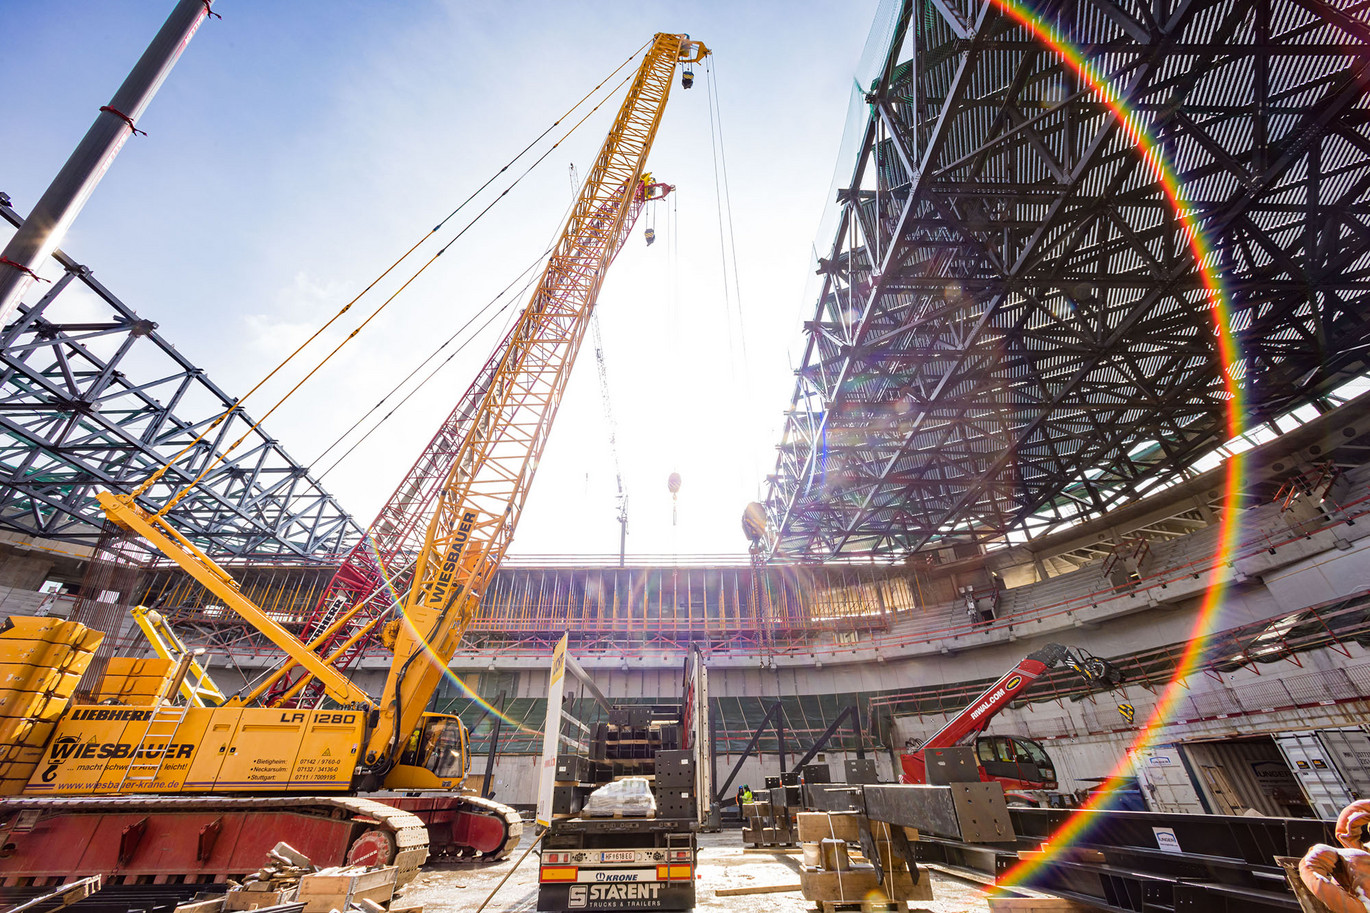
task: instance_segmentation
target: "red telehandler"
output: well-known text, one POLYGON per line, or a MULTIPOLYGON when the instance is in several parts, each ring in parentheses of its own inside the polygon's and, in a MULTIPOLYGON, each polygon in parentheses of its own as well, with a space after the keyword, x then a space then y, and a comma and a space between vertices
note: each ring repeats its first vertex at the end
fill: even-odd
POLYGON ((988 723, 1047 671, 1062 663, 1090 683, 1110 690, 1122 682, 1121 671, 1111 663, 1077 648, 1073 649, 1055 643, 1050 643, 1029 655, 993 683, 964 710, 922 743, 914 753, 900 755, 903 783, 927 783, 925 753, 928 749, 943 748, 974 742, 981 781, 1001 782, 1011 803, 1039 804, 1033 796, 1022 794, 1023 790, 1055 790, 1057 786, 1054 765, 1040 744, 1027 738, 980 735, 988 723))

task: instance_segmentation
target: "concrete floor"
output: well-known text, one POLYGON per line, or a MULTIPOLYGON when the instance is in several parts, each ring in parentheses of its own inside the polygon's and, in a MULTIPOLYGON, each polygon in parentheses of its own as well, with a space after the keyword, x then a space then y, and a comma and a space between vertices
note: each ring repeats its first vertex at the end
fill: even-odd
MULTIPOLYGON (((696 910, 714 913, 813 913, 815 907, 797 891, 718 897, 717 889, 779 884, 798 884, 798 854, 744 849, 740 831, 728 830, 700 836, 700 860, 696 910)), ((532 840, 530 827, 519 849, 506 861, 490 864, 439 861, 426 866, 404 893, 404 903, 423 903, 425 913, 473 913, 514 865, 532 840)), ((937 872, 931 872, 934 900, 911 902, 911 909, 942 913, 988 913, 989 909, 977 885, 937 872)), ((527 913, 536 909, 537 855, 533 853, 522 863, 485 908, 488 913, 527 913)))

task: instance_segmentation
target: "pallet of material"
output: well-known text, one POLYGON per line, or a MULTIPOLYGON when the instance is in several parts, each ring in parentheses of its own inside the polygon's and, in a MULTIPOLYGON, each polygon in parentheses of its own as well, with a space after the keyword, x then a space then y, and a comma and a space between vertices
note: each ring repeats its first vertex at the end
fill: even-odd
POLYGON ((349 903, 358 904, 363 900, 370 900, 385 907, 392 900, 397 878, 397 869, 393 865, 384 868, 360 872, 339 868, 325 869, 316 874, 303 876, 300 881, 297 899, 305 904, 303 913, 328 913, 332 910, 346 910, 349 903))
MULTIPOLYGON (((851 843, 858 842, 861 816, 855 813, 800 812, 797 816, 797 831, 800 842, 816 842, 824 839, 835 838, 851 843)), ((878 842, 889 842, 891 838, 888 824, 880 821, 871 821, 868 826, 873 838, 878 842)), ((905 828, 905 833, 909 840, 916 840, 919 832, 914 828, 905 828)))
POLYGON ((801 870, 800 877, 801 892, 806 899, 816 902, 851 903, 920 900, 933 900, 930 878, 926 873, 920 873, 920 880, 915 884, 909 871, 885 872, 885 884, 878 884, 874 867, 853 867, 846 871, 801 870))
POLYGON ((762 828, 743 828, 743 842, 756 846, 792 845, 795 841, 792 832, 786 828, 766 827, 762 828))
POLYGON ((294 888, 280 891, 256 890, 244 890, 227 892, 224 896, 222 910, 227 911, 250 911, 296 901, 294 888))
MULTIPOLYGON (((903 900, 932 900, 930 877, 924 872, 911 872, 905 858, 895 849, 889 828, 880 822, 872 822, 855 814, 831 813, 802 813, 797 816, 796 829, 802 843, 801 889, 805 898, 823 905, 839 905, 898 902, 901 910, 903 900), (864 860, 859 842, 862 825, 875 839, 875 852, 879 859, 884 882, 878 880, 875 866, 864 860)), ((904 836, 916 841, 918 831, 905 828, 904 836)))

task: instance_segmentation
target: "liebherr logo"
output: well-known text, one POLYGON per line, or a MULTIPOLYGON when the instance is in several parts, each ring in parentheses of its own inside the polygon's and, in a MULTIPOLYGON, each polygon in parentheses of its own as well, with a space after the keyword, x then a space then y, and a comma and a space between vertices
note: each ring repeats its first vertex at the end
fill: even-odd
POLYGON ((102 708, 85 708, 74 711, 69 718, 74 721, 149 721, 152 717, 152 711, 147 710, 114 709, 102 708))
POLYGON ((477 514, 473 511, 465 511, 455 533, 452 537, 448 552, 441 569, 429 592, 426 601, 432 607, 443 608, 451 597, 451 585, 459 564, 461 554, 467 542, 477 514))

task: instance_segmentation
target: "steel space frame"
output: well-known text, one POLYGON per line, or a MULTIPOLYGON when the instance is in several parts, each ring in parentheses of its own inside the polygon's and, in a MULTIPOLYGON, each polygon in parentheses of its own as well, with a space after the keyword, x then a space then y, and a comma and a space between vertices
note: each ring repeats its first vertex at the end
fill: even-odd
MULTIPOLYGON (((104 519, 94 493, 101 488, 125 494, 207 429, 211 431, 145 495, 145 505, 155 510, 240 437, 247 438, 168 514, 172 525, 215 556, 324 558, 344 552, 360 537, 360 527, 284 448, 240 410, 216 427, 211 424, 237 402, 157 332, 157 324, 142 317, 94 278, 92 271, 58 250, 52 255, 64 270, 37 302, 21 306, 14 321, 0 331, 0 528, 50 540, 95 545, 104 519)), ((24 221, 0 193, 0 217, 17 228, 24 221)))
MULTIPOLYGON (((992 0, 904 0, 880 74, 869 92, 864 138, 848 185, 838 193, 841 220, 830 251, 819 263, 822 283, 766 503, 775 554, 820 559, 852 554, 891 555, 984 541, 1023 541, 1112 509, 1179 475, 1228 437, 1213 314, 1177 212, 1120 119, 1064 60, 992 0)), ((1370 75, 1370 23, 1363 9, 1325 0, 1047 0, 1033 9, 1078 48, 1166 153, 1226 284, 1249 422, 1268 422, 1365 372, 1370 332, 1370 145, 1365 94, 1370 75)))

